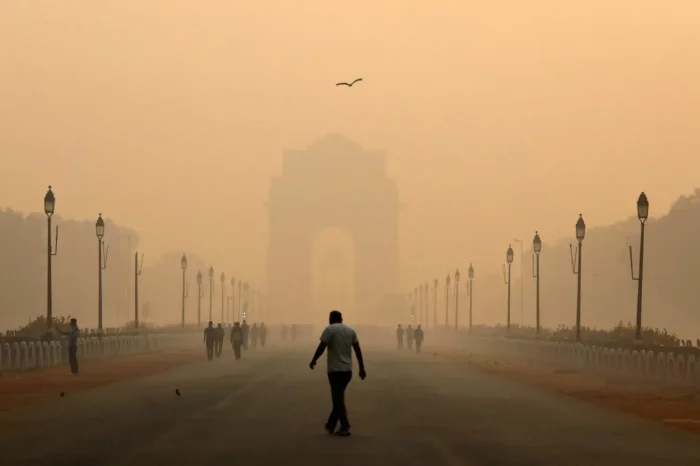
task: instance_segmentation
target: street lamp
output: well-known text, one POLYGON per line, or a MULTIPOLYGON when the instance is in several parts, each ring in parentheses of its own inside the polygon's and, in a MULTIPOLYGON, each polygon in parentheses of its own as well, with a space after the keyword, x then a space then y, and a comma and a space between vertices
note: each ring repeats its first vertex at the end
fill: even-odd
POLYGON ((55 247, 52 247, 52 235, 51 222, 55 209, 55 197, 52 191, 52 187, 50 185, 44 199, 44 210, 47 217, 48 232, 47 249, 47 310, 46 314, 47 326, 49 330, 53 328, 52 302, 52 256, 57 254, 58 234, 58 226, 56 226, 55 247))
POLYGON ((185 288, 186 288, 185 284, 187 264, 188 262, 184 252, 181 259, 182 277, 182 298, 181 321, 181 326, 183 330, 185 326, 185 304, 186 292, 185 288))
POLYGON ((512 247, 509 245, 506 256, 508 266, 507 277, 506 276, 506 265, 502 265, 504 277, 504 281, 507 286, 507 331, 510 331, 511 311, 511 267, 513 262, 514 254, 512 247))
POLYGON ((455 329, 459 328, 458 327, 458 310, 459 286, 460 274, 459 269, 456 269, 455 276, 455 329))
POLYGON ((468 277, 469 281, 467 289, 468 294, 469 298, 469 327, 471 332, 472 324, 472 303, 473 287, 474 269, 471 263, 468 270, 468 277))
POLYGON ((449 290, 451 278, 449 272, 446 278, 446 305, 445 310, 446 308, 445 319, 445 328, 448 328, 448 318, 449 298, 449 290))
POLYGON ((203 278, 201 272, 202 271, 198 271, 196 279, 197 279, 198 289, 198 303, 197 322, 197 326, 201 328, 201 310, 202 288, 202 280, 203 278))
POLYGON ((427 281, 426 281, 423 287, 424 291, 425 309, 425 319, 424 324, 426 329, 429 328, 429 300, 428 302, 429 296, 429 285, 427 281))
POLYGON ((522 326, 524 322, 523 320, 524 306, 524 244, 523 240, 517 239, 512 240, 520 245, 520 282, 519 286, 520 290, 520 325, 522 326))
POLYGON ((533 239, 533 250, 534 254, 533 261, 533 276, 536 280, 536 334, 540 334, 540 264, 539 259, 542 245, 540 237, 537 231, 533 239))
POLYGON ((102 284, 102 271, 107 267, 107 262, 108 246, 105 248, 103 240, 105 229, 105 225, 100 212, 95 225, 96 231, 96 236, 98 240, 98 331, 101 335, 103 327, 102 284))
POLYGON ((224 310, 225 288, 225 275, 223 271, 220 275, 221 289, 221 321, 219 322, 223 323, 224 321, 224 310))
POLYGON ((135 329, 138 329, 139 325, 139 302, 138 297, 139 277, 142 273, 143 257, 143 252, 141 255, 141 261, 139 265, 139 261, 138 252, 135 252, 135 256, 134 285, 135 285, 134 292, 134 301, 135 305, 134 324, 135 329))
POLYGON ((212 309, 213 305, 213 297, 214 271, 213 266, 210 266, 209 273, 208 271, 210 285, 210 289, 209 310, 209 322, 213 321, 212 309))
POLYGON ((239 278, 238 283, 238 321, 242 321, 242 287, 243 283, 239 278))
POLYGON ((642 337, 642 307, 643 285, 643 271, 644 249, 645 227, 645 223, 648 218, 649 206, 649 202, 644 192, 642 192, 637 201, 637 213, 641 228, 640 237, 639 265, 638 276, 634 277, 634 271, 632 255, 632 247, 629 246, 630 263, 632 279, 638 281, 637 300, 636 323, 636 334, 635 339, 637 343, 641 343, 642 337))
POLYGON ((227 319, 228 323, 231 323, 235 318, 235 279, 233 276, 230 281, 232 287, 231 306, 231 311, 230 315, 227 315, 227 319))
POLYGON ((576 223, 576 237, 578 244, 575 254, 574 254, 572 245, 570 243, 570 252, 572 264, 572 270, 575 275, 577 275, 577 297, 576 320, 576 342, 580 342, 581 338, 580 328, 581 310, 581 280, 582 248, 582 242, 585 236, 586 227, 581 213, 578 220, 576 223), (575 261, 575 257, 577 257, 577 263, 578 267, 576 267, 575 261))
POLYGON ((434 324, 433 328, 437 328, 437 290, 439 282, 437 278, 435 278, 433 283, 434 287, 434 324))
POLYGON ((243 316, 244 321, 247 316, 247 314, 249 303, 249 286, 247 282, 244 282, 243 286, 244 296, 243 316))
POLYGON ((415 315, 415 306, 413 302, 413 293, 411 292, 408 293, 409 308, 411 316, 411 322, 413 322, 415 315))

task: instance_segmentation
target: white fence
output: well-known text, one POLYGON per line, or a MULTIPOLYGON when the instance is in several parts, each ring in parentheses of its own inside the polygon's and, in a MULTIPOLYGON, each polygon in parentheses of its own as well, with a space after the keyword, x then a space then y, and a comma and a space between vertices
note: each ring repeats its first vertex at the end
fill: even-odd
MULTIPOLYGON (((171 345, 178 340, 177 336, 162 334, 150 334, 134 336, 112 336, 79 338, 78 343, 78 359, 83 361, 99 359, 115 356, 143 353, 158 350, 171 345)), ((50 342, 23 342, 3 343, 0 348, 0 370, 4 371, 11 370, 23 371, 55 366, 63 363, 65 346, 59 341, 50 342)))
POLYGON ((544 363, 559 364, 616 375, 658 380, 670 383, 679 383, 700 384, 700 359, 694 354, 685 355, 680 353, 622 349, 616 349, 572 343, 507 339, 476 338, 469 338, 468 346, 470 350, 514 358, 528 359, 544 363))

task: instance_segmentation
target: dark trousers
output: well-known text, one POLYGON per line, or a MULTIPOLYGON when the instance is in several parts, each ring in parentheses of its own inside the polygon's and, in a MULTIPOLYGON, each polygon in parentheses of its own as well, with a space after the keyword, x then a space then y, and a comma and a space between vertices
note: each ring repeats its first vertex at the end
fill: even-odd
POLYGON ((403 347, 403 338, 398 338, 398 349, 404 348, 403 347))
POLYGON ((422 342, 418 340, 417 339, 415 343, 416 347, 416 352, 419 353, 421 352, 421 348, 422 342))
POLYGON ((413 342, 413 338, 411 337, 407 337, 407 345, 409 350, 412 350, 413 342))
POLYGON ((330 384, 333 407, 327 422, 326 427, 330 429, 335 429, 337 423, 340 421, 341 428, 348 429, 350 426, 347 416, 344 397, 346 388, 352 377, 352 371, 344 372, 328 372, 328 379, 330 384))
POLYGON ((238 361, 241 357, 241 352, 242 342, 240 341, 234 341, 232 345, 236 361, 237 359, 238 361))
POLYGON ((264 337, 260 337, 260 343, 262 348, 266 347, 265 346, 265 343, 266 337, 262 336, 264 337))
POLYGON ((222 353, 223 347, 223 342, 219 341, 217 341, 215 345, 215 349, 216 357, 220 357, 222 353))
POLYGON ((68 349, 68 356, 71 373, 75 374, 79 373, 78 372, 77 346, 70 346, 68 349))
POLYGON ((212 344, 207 343, 206 348, 206 352, 208 360, 212 360, 213 359, 214 351, 214 345, 212 344))

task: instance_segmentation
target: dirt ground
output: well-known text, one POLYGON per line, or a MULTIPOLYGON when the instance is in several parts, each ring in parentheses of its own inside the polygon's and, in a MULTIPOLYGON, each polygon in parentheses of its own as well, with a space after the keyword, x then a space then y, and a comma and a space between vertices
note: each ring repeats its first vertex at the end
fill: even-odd
POLYGON ((538 365, 530 361, 490 356, 479 354, 459 354, 453 351, 445 351, 444 355, 484 371, 509 377, 528 383, 539 385, 576 398, 605 407, 677 427, 700 435, 700 386, 668 385, 658 382, 612 376, 607 374, 576 370, 571 368, 538 365))
POLYGON ((71 375, 67 364, 43 370, 20 373, 16 372, 7 372, 0 376, 0 413, 21 408, 47 397, 57 397, 62 392, 74 392, 93 388, 130 378, 163 372, 180 365, 202 359, 202 353, 197 351, 166 350, 157 353, 127 356, 111 359, 81 362, 79 368, 81 373, 77 376, 71 375))

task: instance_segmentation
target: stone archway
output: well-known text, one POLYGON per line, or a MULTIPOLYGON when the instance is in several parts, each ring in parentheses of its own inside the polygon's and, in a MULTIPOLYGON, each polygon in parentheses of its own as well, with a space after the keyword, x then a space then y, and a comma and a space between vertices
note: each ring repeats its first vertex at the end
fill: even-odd
POLYGON ((297 322, 295 314, 302 315, 311 308, 311 255, 314 239, 319 231, 328 227, 341 228, 352 235, 354 242, 355 303, 357 307, 356 316, 363 323, 380 322, 380 308, 389 296, 396 292, 398 285, 398 192, 395 181, 386 176, 386 153, 367 151, 340 135, 328 135, 310 145, 306 150, 285 152, 283 158, 283 174, 272 179, 269 201, 268 292, 269 320, 279 322, 297 322))

